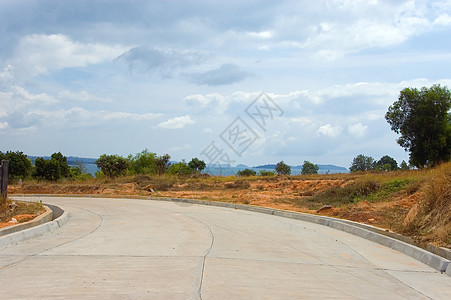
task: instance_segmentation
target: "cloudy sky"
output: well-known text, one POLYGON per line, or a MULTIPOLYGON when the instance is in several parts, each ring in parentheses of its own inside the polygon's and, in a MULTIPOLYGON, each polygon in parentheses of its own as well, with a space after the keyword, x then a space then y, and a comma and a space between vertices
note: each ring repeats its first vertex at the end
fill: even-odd
POLYGON ((102 153, 123 155, 134 154, 146 148, 158 154, 168 153, 176 160, 198 157, 208 162, 228 159, 233 165, 241 163, 251 165, 284 162, 298 166, 305 160, 320 164, 333 164, 349 167, 353 158, 360 153, 378 158, 387 154, 400 161, 409 159, 384 118, 385 113, 403 88, 428 86, 437 83, 451 87, 451 1, 271 1, 186 1, 0 0, 0 151, 19 150, 30 155, 47 155, 60 150, 65 156, 99 157, 102 153))

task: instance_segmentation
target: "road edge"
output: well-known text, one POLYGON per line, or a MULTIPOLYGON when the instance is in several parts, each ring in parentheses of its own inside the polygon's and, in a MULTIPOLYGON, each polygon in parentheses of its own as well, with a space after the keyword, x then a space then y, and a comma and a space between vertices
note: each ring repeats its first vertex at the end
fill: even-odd
MULTIPOLYGON (((62 215, 52 221, 49 220, 45 223, 29 228, 25 229, 21 228, 17 228, 16 232, 9 233, 0 237, 0 250, 16 244, 22 241, 39 236, 43 234, 61 227, 68 221, 69 215, 67 211, 60 206, 57 207, 64 211, 62 215)), ((26 223, 39 222, 43 222, 38 218, 26 223)))
MULTIPOLYGON (((372 226, 347 220, 292 211, 242 204, 223 202, 180 198, 140 196, 112 195, 77 195, 39 194, 31 195, 17 194, 16 197, 67 197, 90 198, 101 198, 124 199, 147 200, 161 201, 183 203, 200 205, 221 207, 237 209, 261 213, 282 217, 299 220, 326 226, 352 234, 377 243, 383 245, 407 255, 429 266, 434 269, 451 277, 451 260, 440 256, 429 251, 409 243, 409 239, 400 235, 372 226)), ((0 238, 0 249, 2 249, 1 244, 0 238)), ((64 216, 65 212, 60 218, 64 216)))

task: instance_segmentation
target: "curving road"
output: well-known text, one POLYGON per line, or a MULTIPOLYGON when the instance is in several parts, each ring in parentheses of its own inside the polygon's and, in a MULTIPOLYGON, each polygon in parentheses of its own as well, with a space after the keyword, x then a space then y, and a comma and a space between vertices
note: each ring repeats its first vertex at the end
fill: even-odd
POLYGON ((451 278, 403 254, 361 238, 324 226, 263 214, 224 208, 168 202, 124 199, 46 198, 44 202, 59 205, 68 210, 70 218, 67 224, 57 230, 0 250, 0 292, 3 299, 66 299, 70 298, 131 299, 451 299, 451 278))

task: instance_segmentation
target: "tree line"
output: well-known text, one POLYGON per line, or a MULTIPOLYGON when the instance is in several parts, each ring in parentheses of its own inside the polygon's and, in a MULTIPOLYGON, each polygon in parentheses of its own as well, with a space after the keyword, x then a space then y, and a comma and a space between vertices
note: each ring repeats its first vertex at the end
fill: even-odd
MULTIPOLYGON (((152 175, 157 174, 186 175, 200 173, 205 169, 206 165, 204 161, 194 158, 187 164, 184 159, 180 162, 171 164, 169 160, 171 157, 167 154, 159 156, 146 149, 135 155, 130 155, 126 158, 116 155, 101 155, 95 162, 100 171, 96 173, 96 177, 102 177, 104 176, 112 178, 127 175, 147 174, 152 175)), ((42 157, 36 157, 33 165, 30 159, 22 151, 8 151, 4 153, 0 151, 0 160, 9 160, 9 181, 13 182, 19 179, 24 179, 33 178, 39 180, 57 181, 63 179, 74 180, 94 178, 89 174, 81 161, 75 166, 69 166, 67 162, 67 157, 60 152, 53 153, 48 160, 42 157)))

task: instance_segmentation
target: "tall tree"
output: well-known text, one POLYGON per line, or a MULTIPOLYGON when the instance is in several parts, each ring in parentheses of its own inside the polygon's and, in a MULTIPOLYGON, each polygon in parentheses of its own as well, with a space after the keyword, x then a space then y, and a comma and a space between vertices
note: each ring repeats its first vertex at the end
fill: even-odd
POLYGON ((129 166, 129 162, 124 158, 120 156, 116 155, 109 155, 103 154, 95 162, 99 169, 107 176, 111 178, 119 176, 124 175, 129 166))
POLYGON ((351 172, 360 171, 364 171, 373 170, 375 166, 375 163, 374 158, 361 154, 356 156, 353 160, 351 167, 350 165, 350 170, 351 172))
POLYGON ((197 158, 192 158, 192 159, 188 164, 189 167, 195 171, 193 172, 200 173, 206 168, 206 164, 204 161, 197 158))
POLYGON ((156 164, 156 169, 158 174, 161 175, 165 173, 167 171, 171 164, 169 161, 171 157, 169 154, 165 154, 156 158, 155 162, 156 164))
POLYGON ((151 153, 148 149, 144 149, 141 153, 136 154, 134 157, 131 154, 128 158, 128 160, 130 164, 129 168, 131 169, 132 173, 139 174, 154 174, 157 172, 156 159, 156 153, 151 153))
POLYGON ((291 167, 283 162, 284 161, 280 161, 276 166, 275 169, 278 175, 290 175, 291 173, 291 167))
POLYGON ((21 178, 24 179, 30 176, 32 172, 32 165, 30 159, 28 159, 27 155, 23 154, 23 152, 17 151, 16 152, 8 151, 5 153, 0 152, 0 161, 4 159, 9 161, 9 168, 8 177, 10 181, 21 178))
POLYGON ((398 165, 395 159, 387 155, 384 155, 380 160, 376 162, 376 168, 382 170, 389 171, 393 171, 398 170, 398 165))
POLYGON ((304 163, 302 167, 301 173, 302 175, 313 174, 318 174, 319 166, 308 161, 304 161, 304 163))
POLYGON ((451 105, 451 93, 447 87, 442 87, 439 85, 434 85, 430 88, 424 87, 420 90, 413 88, 406 88, 400 92, 399 99, 390 106, 385 116, 387 122, 391 125, 391 129, 401 136, 396 142, 406 150, 410 152, 409 160, 411 165, 421 168, 429 166, 434 166, 442 162, 451 160, 451 116, 449 112, 451 105))

